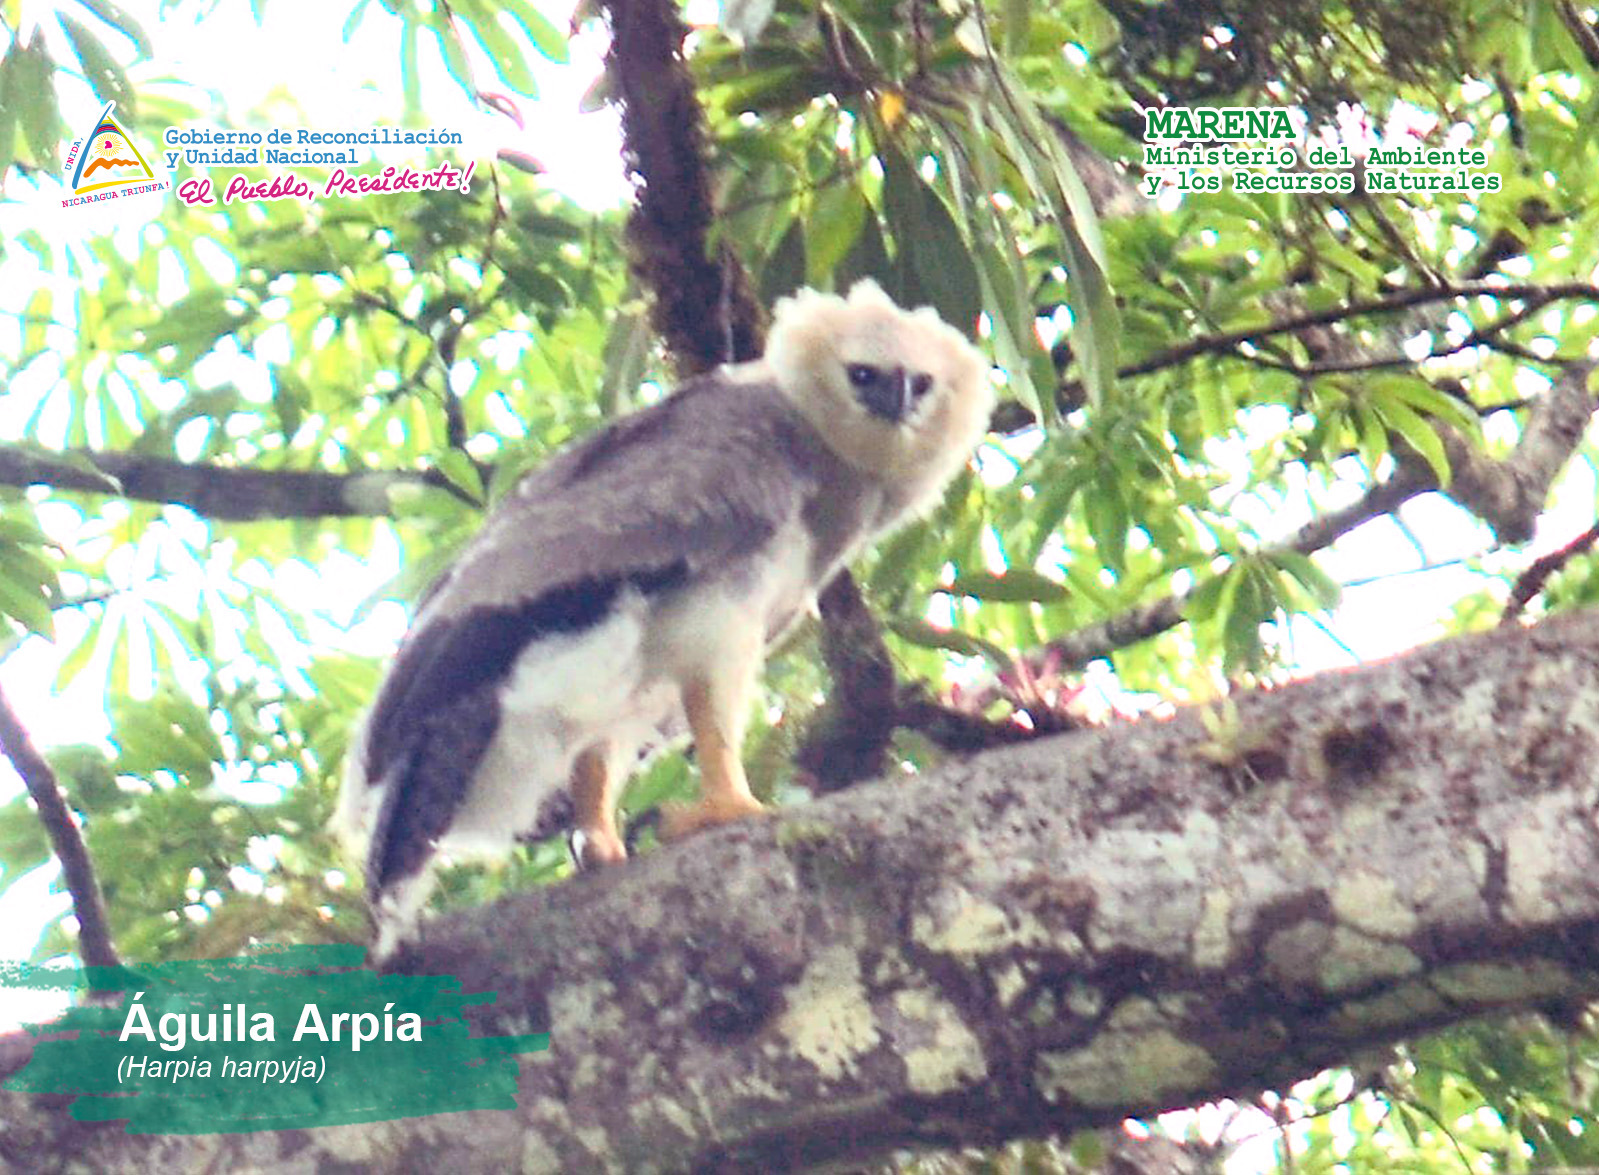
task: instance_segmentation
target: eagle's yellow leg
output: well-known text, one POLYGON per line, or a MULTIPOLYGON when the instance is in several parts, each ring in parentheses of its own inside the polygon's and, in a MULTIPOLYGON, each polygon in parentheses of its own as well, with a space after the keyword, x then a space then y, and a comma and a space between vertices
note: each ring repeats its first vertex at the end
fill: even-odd
POLYGON ((616 829, 614 783, 607 746, 599 744, 583 751, 574 762, 570 783, 576 814, 575 825, 582 838, 579 851, 580 865, 585 868, 622 862, 627 856, 626 848, 616 829))
POLYGON ((740 756, 744 715, 750 702, 747 688, 716 688, 714 684, 700 679, 687 682, 681 693, 701 775, 701 797, 693 806, 665 808, 661 828, 663 839, 676 839, 703 828, 755 815, 763 815, 768 810, 751 794, 740 756))

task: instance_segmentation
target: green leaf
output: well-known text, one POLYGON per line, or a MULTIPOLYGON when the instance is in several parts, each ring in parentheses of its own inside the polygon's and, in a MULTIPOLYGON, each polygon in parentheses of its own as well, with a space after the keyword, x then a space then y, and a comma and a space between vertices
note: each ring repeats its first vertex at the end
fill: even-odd
POLYGON ((762 299, 768 306, 784 295, 793 293, 805 284, 806 266, 806 245, 804 224, 797 216, 791 222, 761 270, 759 288, 762 299))
POLYGON ((220 287, 208 287, 197 290, 169 306, 160 318, 140 332, 140 350, 148 355, 168 346, 191 349, 203 353, 223 337, 254 318, 254 310, 239 310, 231 292, 220 287))
POLYGON ((0 183, 4 183, 5 175, 15 160, 15 150, 18 116, 18 101, 12 92, 14 86, 15 62, 18 51, 14 48, 0 59, 0 183))
POLYGON ((36 37, 32 43, 18 54, 12 73, 12 97, 16 104, 18 118, 35 164, 53 170, 59 138, 59 120, 56 94, 53 84, 54 64, 50 58, 42 38, 36 37))
POLYGON ((835 275, 835 289, 845 291, 861 278, 872 278, 887 290, 893 263, 888 254, 878 217, 869 210, 854 245, 841 263, 835 275))
MULTIPOLYGON (((1036 332, 1026 327, 1019 333, 1016 324, 1008 313, 1002 313, 990 316, 990 340, 996 360, 1007 376, 1007 386, 1017 399, 1030 410, 1036 422, 1054 422, 1054 395, 1041 396, 1033 376, 1031 363, 1025 349, 1036 336, 1036 332)), ((1004 291, 1007 275, 993 273, 997 250, 979 247, 978 258, 982 263, 979 275, 984 305, 991 307, 1005 302, 1004 291)))
POLYGON ((1072 502, 1082 487, 1084 479, 1067 471, 1050 483, 1040 486, 1029 513, 1033 529, 1032 537, 1026 549, 1027 560, 1030 564, 1041 557, 1049 541, 1056 533, 1071 507, 1072 502))
POLYGON ((288 440, 292 440, 299 431, 304 421, 304 412, 307 396, 303 382, 290 368, 274 364, 269 371, 269 378, 272 389, 272 401, 282 435, 288 440))
POLYGON ((1296 551, 1278 551, 1270 553, 1270 560, 1307 589, 1319 608, 1330 609, 1335 608, 1341 599, 1342 589, 1338 582, 1317 565, 1312 557, 1296 551))
POLYGON ((1065 585, 1038 572, 1024 568, 1012 568, 1000 574, 984 572, 962 574, 956 577, 946 590, 951 594, 968 596, 986 601, 1056 603, 1064 600, 1069 596, 1065 585))
POLYGON ((1479 417, 1462 401, 1441 391, 1419 376, 1385 373, 1376 373, 1367 385, 1376 395, 1379 403, 1385 400, 1398 400, 1424 414, 1435 417, 1451 425, 1468 438, 1477 438, 1480 433, 1479 417))
POLYGON ((1228 593, 1228 581, 1232 568, 1217 574, 1213 574, 1204 579, 1191 591, 1183 602, 1182 612, 1185 619, 1192 623, 1203 624, 1216 618, 1228 593))
POLYGON ((1002 42, 1007 54, 1015 56, 1020 54, 1028 44, 1032 4, 1027 0, 1003 0, 1001 11, 1002 42))
POLYGON ((616 94, 616 80, 610 71, 603 71, 592 82, 581 97, 578 104, 578 113, 583 114, 594 113, 604 109, 612 102, 616 94))
POLYGON ((1382 457, 1388 452, 1389 447, 1387 433, 1382 420, 1376 411, 1366 405, 1362 404, 1354 407, 1352 411, 1357 433, 1357 444, 1360 455, 1368 469, 1375 470, 1382 457))
POLYGON ((485 11, 468 22, 468 26, 493 64, 498 75, 507 85, 525 95, 536 96, 538 92, 537 82, 521 46, 492 11, 485 11))
POLYGON ((566 217, 540 212, 535 209, 527 209, 515 213, 514 221, 525 235, 544 237, 561 242, 582 242, 588 235, 588 229, 566 217))
POLYGON ((41 286, 27 302, 22 321, 24 351, 30 352, 41 351, 47 347, 50 326, 54 324, 52 295, 48 288, 41 286))
POLYGON ((341 29, 341 40, 348 44, 359 25, 361 17, 372 0, 356 0, 341 29))
MULTIPOLYGON (((459 86, 470 92, 474 89, 472 70, 454 24, 442 20, 440 27, 430 27, 428 31, 433 34, 446 70, 459 86)), ((496 69, 504 76, 507 68, 514 74, 516 66, 514 62, 505 68, 496 60, 496 69)))
POLYGON ((1254 668, 1260 663, 1262 649, 1259 629, 1270 609, 1265 602, 1255 567, 1241 564, 1229 578, 1235 589, 1223 610, 1223 632, 1224 660, 1229 673, 1254 668))
POLYGON ((621 806, 630 814, 641 813, 667 802, 691 800, 695 792, 694 781, 689 771, 687 763, 681 756, 671 756, 660 761, 649 770, 634 778, 625 790, 621 806))
POLYGON ((1009 162, 1020 172, 1030 191, 1048 202, 1063 240, 1069 279, 1068 293, 1074 319, 1073 344, 1092 403, 1105 402, 1114 384, 1120 331, 1119 318, 1107 277, 1107 259, 1097 217, 1091 201, 1054 129, 1042 118, 1018 82, 999 66, 1014 100, 1004 109, 971 105, 974 127, 993 127, 1009 151, 1009 162), (1042 173, 1034 164, 1037 157, 1046 165, 1042 173), (1013 124, 1006 110, 1013 112, 1017 122, 1013 124))
POLYGON ((1447 454, 1441 438, 1429 422, 1408 405, 1394 400, 1374 404, 1373 409, 1382 419, 1384 423, 1425 459, 1436 476, 1441 487, 1447 487, 1450 479, 1450 469, 1447 454))
POLYGON ((0 516, 0 541, 39 547, 46 547, 55 545, 41 529, 31 520, 13 516, 0 516))
MULTIPOLYGON (((78 643, 63 653, 53 683, 55 689, 59 692, 70 686, 102 647, 110 650, 120 634, 123 618, 123 610, 107 608, 98 624, 81 628, 78 643)), ((109 669, 109 659, 105 667, 109 669)))
POLYGON ((567 36, 537 9, 529 0, 500 0, 500 4, 506 13, 519 24, 536 50, 548 60, 557 64, 566 64, 569 60, 569 49, 567 36))
POLYGON ((99 747, 79 744, 53 748, 46 754, 64 795, 73 808, 87 815, 123 808, 133 803, 134 797, 117 786, 110 762, 99 747))
POLYGON ((822 82, 814 68, 804 64, 788 64, 750 72, 717 86, 713 92, 716 102, 734 114, 752 113, 770 117, 777 117, 808 104, 820 89, 822 82))
POLYGON ((112 727, 118 750, 116 771, 148 778, 160 770, 170 770, 194 786, 210 783, 213 765, 226 757, 220 742, 210 725, 210 713, 176 691, 166 690, 142 702, 126 698, 113 698, 111 704, 112 727))
POLYGON ((17 796, 0 807, 0 873, 7 887, 22 874, 43 864, 51 858, 52 850, 39 815, 27 796, 17 796))
POLYGON ((454 486, 476 502, 484 501, 484 486, 480 472, 475 462, 463 451, 449 447, 437 455, 435 468, 454 486))
POLYGON ((602 409, 607 417, 617 415, 635 396, 645 372, 652 336, 647 314, 640 310, 624 310, 617 315, 607 336, 604 354, 605 371, 601 386, 600 400, 602 409))
POLYGON ((916 558, 934 539, 933 528, 926 521, 904 527, 879 547, 868 586, 873 594, 884 592, 905 584, 908 571, 916 558))
POLYGON ((104 47, 82 23, 65 13, 58 13, 57 18, 65 32, 92 88, 101 101, 115 101, 121 109, 134 113, 134 94, 121 68, 104 47))
POLYGON ((1083 492, 1085 519, 1096 549, 1107 567, 1119 571, 1125 569, 1127 536, 1130 523, 1127 503, 1116 481, 1102 478, 1085 486, 1083 492))
POLYGON ((1210 438, 1224 436, 1231 432, 1235 422, 1234 412, 1236 407, 1221 381, 1210 378, 1201 373, 1192 385, 1203 433, 1210 438))
POLYGON ((879 153, 885 169, 884 207, 901 261, 908 259, 919 289, 946 321, 972 337, 983 302, 980 281, 971 251, 942 197, 925 182, 899 150, 889 143, 879 153))
POLYGON ((152 45, 141 24, 111 0, 78 0, 81 4, 100 19, 128 37, 134 44, 141 58, 148 59, 153 55, 152 45))
POLYGON ((812 214, 807 225, 805 241, 807 281, 814 286, 824 285, 856 244, 867 218, 868 204, 858 188, 850 181, 826 186, 816 193, 812 214))
POLYGON ((0 545, 0 614, 12 617, 33 633, 52 638, 54 633, 51 599, 58 591, 54 569, 18 544, 0 545))
POLYGON ((919 618, 902 616, 888 618, 887 627, 898 637, 920 647, 943 650, 970 657, 984 657, 999 671, 1008 671, 1014 668, 1013 660, 1009 653, 991 642, 959 630, 939 627, 919 618))

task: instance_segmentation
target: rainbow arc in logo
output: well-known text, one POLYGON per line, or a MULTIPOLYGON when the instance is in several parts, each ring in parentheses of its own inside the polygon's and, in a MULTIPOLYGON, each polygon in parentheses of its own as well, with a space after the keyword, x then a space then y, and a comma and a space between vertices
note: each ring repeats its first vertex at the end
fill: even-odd
POLYGON ((130 137, 111 114, 116 103, 108 102, 84 144, 71 180, 73 191, 78 195, 110 188, 153 181, 155 177, 130 137))

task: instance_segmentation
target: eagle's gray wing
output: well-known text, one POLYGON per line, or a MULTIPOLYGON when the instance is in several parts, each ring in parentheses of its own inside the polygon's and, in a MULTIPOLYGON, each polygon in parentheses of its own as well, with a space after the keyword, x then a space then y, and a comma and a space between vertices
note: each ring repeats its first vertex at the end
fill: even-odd
POLYGON ((372 710, 360 746, 362 786, 386 788, 368 849, 368 885, 373 894, 421 869, 463 800, 499 724, 499 688, 528 644, 550 634, 578 632, 602 621, 628 587, 649 596, 682 587, 760 548, 824 486, 835 460, 811 428, 770 383, 737 384, 715 373, 688 384, 662 402, 597 431, 532 472, 503 500, 451 570, 434 586, 400 649, 372 710))

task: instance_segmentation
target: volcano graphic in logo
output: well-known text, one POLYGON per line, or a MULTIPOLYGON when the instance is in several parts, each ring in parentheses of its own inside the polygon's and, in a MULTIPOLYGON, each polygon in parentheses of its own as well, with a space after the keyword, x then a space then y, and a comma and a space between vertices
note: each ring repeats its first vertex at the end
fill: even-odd
POLYGON ((111 114, 116 103, 108 102, 97 123, 85 142, 71 179, 74 194, 79 195, 132 184, 153 182, 155 178, 150 168, 127 134, 111 114))

